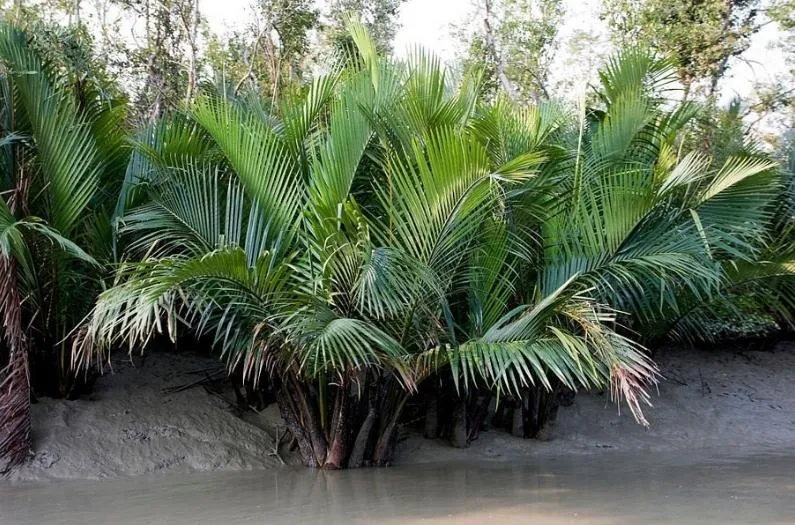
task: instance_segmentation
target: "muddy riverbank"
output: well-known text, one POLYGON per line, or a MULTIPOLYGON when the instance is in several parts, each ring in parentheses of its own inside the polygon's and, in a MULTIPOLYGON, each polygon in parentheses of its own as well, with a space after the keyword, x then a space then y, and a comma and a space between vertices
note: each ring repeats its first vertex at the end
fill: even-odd
MULTIPOLYGON (((36 454, 28 464, 10 473, 12 482, 70 479, 100 479, 135 475, 213 471, 236 471, 269 469, 296 461, 282 446, 279 457, 274 455, 274 438, 279 432, 278 412, 273 406, 261 415, 248 413, 243 421, 232 409, 233 393, 219 381, 209 390, 197 382, 209 376, 223 378, 216 360, 183 353, 154 353, 131 364, 121 355, 114 365, 114 372, 99 379, 91 397, 75 401, 44 399, 32 406, 36 454)), ((553 441, 520 440, 500 431, 485 432, 467 449, 454 449, 442 441, 432 441, 408 432, 398 447, 397 465, 432 462, 507 461, 589 455, 656 453, 701 449, 710 453, 740 451, 746 454, 795 447, 795 344, 787 342, 767 351, 716 349, 705 351, 668 348, 655 355, 665 377, 653 398, 655 407, 646 410, 651 426, 646 430, 599 393, 579 394, 571 407, 561 409, 553 441)))
POLYGON ((651 426, 646 429, 636 423, 630 414, 611 403, 606 394, 578 394, 572 407, 560 408, 557 426, 552 441, 522 440, 503 432, 485 432, 467 449, 453 449, 441 442, 412 437, 399 447, 399 460, 406 462, 437 461, 440 457, 446 460, 487 459, 512 461, 518 457, 625 452, 662 452, 697 449, 750 452, 795 447, 795 343, 783 342, 764 352, 732 348, 716 348, 709 351, 667 347, 654 355, 664 377, 652 399, 654 406, 644 410, 651 426))

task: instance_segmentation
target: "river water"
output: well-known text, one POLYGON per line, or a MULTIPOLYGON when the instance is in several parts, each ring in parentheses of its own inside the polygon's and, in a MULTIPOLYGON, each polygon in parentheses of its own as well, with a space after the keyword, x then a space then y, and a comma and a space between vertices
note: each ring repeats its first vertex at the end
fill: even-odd
POLYGON ((770 453, 741 457, 719 457, 696 453, 627 456, 608 451, 602 456, 462 464, 431 464, 337 472, 284 469, 257 472, 176 474, 98 481, 66 481, 40 485, 3 486, 0 481, 0 523, 4 525, 110 524, 227 525, 250 524, 274 525, 325 524, 454 524, 507 523, 560 524, 795 524, 795 450, 782 453, 770 453))

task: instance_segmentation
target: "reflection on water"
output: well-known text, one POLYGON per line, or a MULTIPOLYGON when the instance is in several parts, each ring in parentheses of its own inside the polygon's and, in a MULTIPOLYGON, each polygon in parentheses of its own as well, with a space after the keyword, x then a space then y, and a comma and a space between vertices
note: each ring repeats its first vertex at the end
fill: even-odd
POLYGON ((225 524, 297 525, 307 523, 341 524, 388 523, 468 524, 491 523, 583 524, 626 523, 722 523, 795 524, 795 451, 786 454, 753 456, 740 459, 710 459, 663 455, 638 457, 610 454, 595 458, 569 458, 535 463, 531 458, 521 462, 460 465, 427 465, 342 472, 317 472, 287 469, 261 472, 172 475, 104 481, 59 482, 44 486, 0 487, 0 521, 3 525, 110 524, 225 524))

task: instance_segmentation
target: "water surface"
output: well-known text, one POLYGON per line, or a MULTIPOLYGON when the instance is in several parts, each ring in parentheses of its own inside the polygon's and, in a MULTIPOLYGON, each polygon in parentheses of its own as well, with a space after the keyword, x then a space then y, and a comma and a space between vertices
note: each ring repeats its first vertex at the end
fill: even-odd
POLYGON ((699 453, 633 456, 610 453, 597 457, 569 457, 556 460, 521 459, 513 462, 461 464, 434 464, 340 472, 316 472, 287 469, 242 473, 174 474, 103 481, 67 481, 35 486, 0 486, 0 521, 3 525, 198 524, 261 524, 265 525, 399 523, 447 524, 512 523, 556 524, 724 524, 795 524, 795 451, 739 457, 710 457, 699 453))

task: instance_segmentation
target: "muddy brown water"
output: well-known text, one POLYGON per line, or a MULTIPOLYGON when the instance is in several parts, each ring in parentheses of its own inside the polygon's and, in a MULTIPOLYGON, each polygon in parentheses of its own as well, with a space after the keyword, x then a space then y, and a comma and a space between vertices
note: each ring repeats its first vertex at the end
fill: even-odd
POLYGON ((40 485, 0 485, 0 521, 3 525, 198 524, 290 524, 469 524, 492 523, 573 524, 795 524, 795 449, 737 457, 719 456, 696 452, 629 456, 609 452, 597 457, 568 457, 555 460, 523 458, 512 461, 460 464, 431 464, 337 472, 284 469, 257 472, 173 474, 98 481, 63 481, 40 485))

